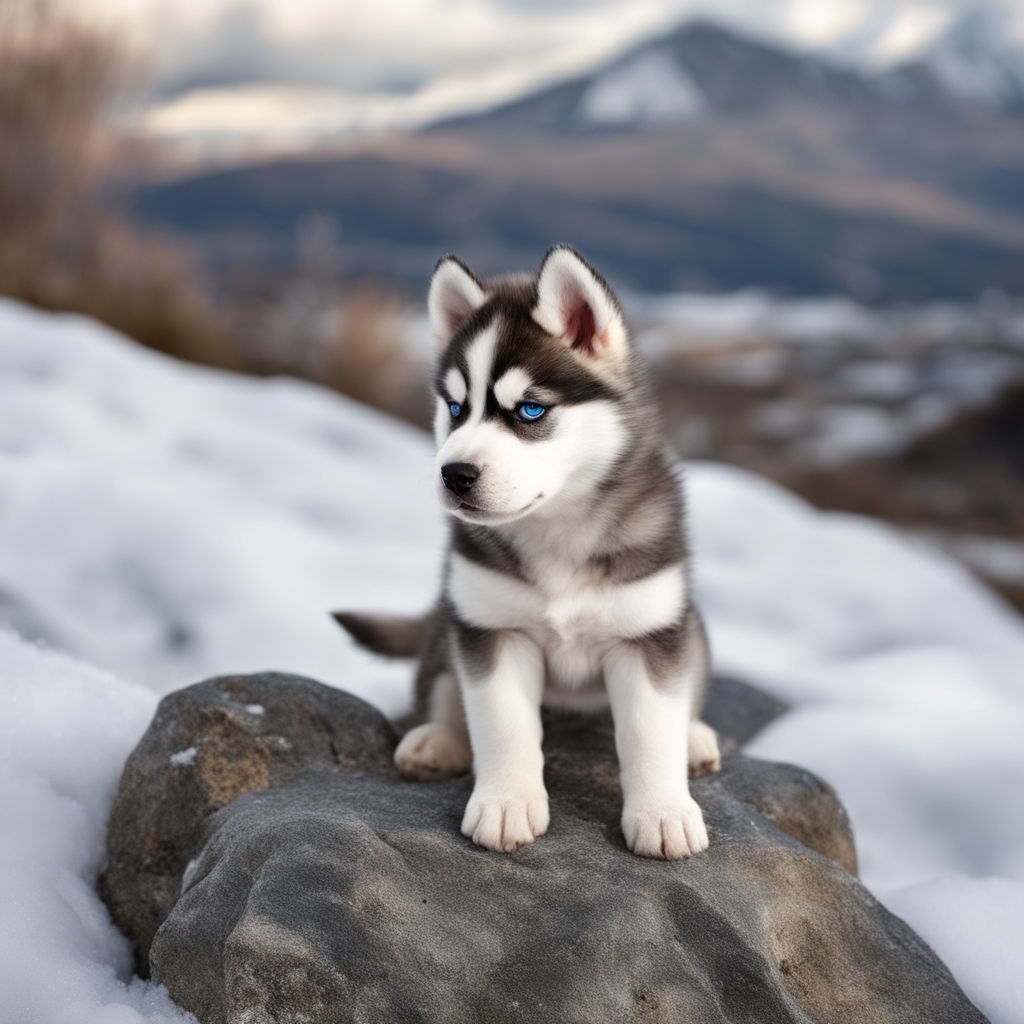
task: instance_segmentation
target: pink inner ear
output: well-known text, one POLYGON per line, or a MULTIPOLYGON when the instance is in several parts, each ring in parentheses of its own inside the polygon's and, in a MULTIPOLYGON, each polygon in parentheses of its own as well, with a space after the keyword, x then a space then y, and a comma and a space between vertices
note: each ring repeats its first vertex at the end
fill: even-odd
POLYGON ((591 355, 595 354, 596 330, 596 324, 593 309, 579 296, 573 296, 573 303, 569 308, 566 325, 566 336, 572 339, 571 348, 591 355))
POLYGON ((443 308, 443 313, 449 337, 455 333, 460 326, 473 312, 473 308, 463 297, 456 295, 452 295, 447 298, 443 308))

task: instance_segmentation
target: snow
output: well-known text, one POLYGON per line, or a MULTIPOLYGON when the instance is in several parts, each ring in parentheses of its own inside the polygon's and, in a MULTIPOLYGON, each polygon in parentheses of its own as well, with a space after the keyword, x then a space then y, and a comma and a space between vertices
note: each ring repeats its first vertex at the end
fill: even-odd
POLYGON ((194 747, 190 747, 172 754, 170 758, 170 764, 175 767, 182 767, 191 765, 195 763, 197 755, 197 749, 194 747))
POLYGON ((899 362, 894 360, 872 359, 854 363, 840 370, 839 376, 848 393, 858 398, 884 400, 895 400, 906 399, 913 395, 919 386, 918 376, 913 366, 906 362, 899 362))
POLYGON ((908 432, 897 415, 873 406, 853 404, 835 404, 822 409, 817 418, 816 428, 800 447, 810 461, 820 466, 836 466, 855 459, 892 454, 902 449, 908 441, 908 432))
MULTIPOLYGON (((208 675, 268 668, 306 673, 361 694, 392 714, 407 700, 410 671, 355 652, 324 612, 338 606, 416 609, 432 598, 443 532, 430 489, 431 451, 427 438, 343 399, 299 383, 248 379, 176 363, 81 319, 40 314, 0 301, 0 619, 22 633, 0 631, 0 785, 5 813, 0 853, 0 893, 11 913, 0 914, 0 1019, 51 1024, 185 1021, 159 988, 130 977, 130 954, 91 886, 102 863, 104 823, 125 757, 145 728, 160 694, 208 675)), ((706 612, 718 667, 788 700, 792 708, 753 742, 750 753, 806 765, 834 784, 852 814, 865 882, 944 956, 969 995, 996 1024, 1020 1022, 1024 1009, 1018 966, 1024 939, 1024 756, 1023 627, 1020 620, 951 559, 874 521, 815 510, 773 485, 741 470, 700 463, 689 469, 691 521, 697 559, 697 590, 706 612)))
POLYGON ((797 344, 832 344, 839 340, 877 350, 898 336, 912 336, 928 340, 932 345, 944 342, 962 343, 965 337, 980 338, 996 333, 1012 348, 1024 347, 1024 306, 1000 293, 989 293, 974 303, 930 302, 882 307, 870 307, 845 296, 785 297, 752 287, 725 293, 682 292, 660 295, 627 292, 625 304, 633 324, 641 327, 636 339, 649 355, 657 355, 687 341, 703 344, 708 338, 755 341, 773 338, 797 344))
POLYGON ((993 399, 1009 384, 1016 380, 1020 372, 1020 361, 1012 355, 1002 352, 986 352, 975 351, 957 353, 946 358, 934 370, 931 380, 927 381, 928 388, 943 394, 954 396, 965 406, 983 406, 993 399))
POLYGON ((1024 817, 1019 796, 1024 789, 1024 693, 1019 668, 1024 658, 1024 628, 1019 618, 952 561, 874 521, 842 514, 822 514, 770 484, 741 471, 718 466, 695 466, 690 470, 693 535, 699 559, 698 582, 719 670, 753 681, 794 706, 749 745, 750 754, 804 764, 834 784, 851 814, 865 883, 945 955, 969 997, 997 1024, 1021 1021, 1024 1003, 1020 996, 1019 962, 1024 943, 1024 917, 1006 911, 1006 897, 1020 903, 1024 889, 1024 817))
POLYGON ((59 654, 42 652, 8 631, 0 631, 0 805, 3 809, 3 838, 0 842, 0 1008, 0 1020, 28 1024, 179 1024, 195 1020, 176 1008, 161 988, 131 977, 131 952, 127 940, 113 927, 92 886, 103 861, 103 823, 115 792, 123 761, 152 716, 156 702, 154 693, 59 654))
POLYGON ((644 53, 603 73, 590 84, 579 100, 578 112, 585 123, 601 126, 620 126, 634 124, 663 124, 687 119, 700 112, 704 105, 703 95, 685 67, 666 53, 656 51, 644 53))
POLYGON ((698 336, 722 336, 737 339, 757 339, 766 337, 782 337, 797 342, 812 342, 838 337, 873 340, 886 331, 889 318, 886 313, 872 310, 848 298, 836 296, 791 299, 781 298, 757 289, 744 289, 724 294, 683 293, 661 296, 631 296, 627 303, 636 320, 638 310, 642 319, 665 323, 698 336))
POLYGON ((1006 10, 982 7, 967 12, 949 29, 925 55, 924 62, 948 91, 964 98, 998 107, 1013 108, 1024 105, 1024 47, 1013 34, 1006 10))
POLYGON ((409 457, 424 450, 422 436, 367 409, 296 381, 242 379, 225 373, 203 372, 132 346, 96 324, 74 318, 54 318, 1 303, 0 308, 0 535, 11 555, 0 561, 0 615, 32 637, 164 692, 216 671, 254 671, 286 664, 291 670, 348 686, 353 673, 391 711, 403 700, 406 673, 392 665, 366 666, 346 644, 327 611, 338 606, 418 608, 428 602, 439 566, 439 513, 434 511, 430 459, 409 457))
POLYGON ((977 992, 975 1002, 995 1024, 1021 1021, 1024 1004, 1024 980, 1020 974, 1021 944, 1012 940, 1020 931, 1024 910, 1024 884, 1001 878, 972 879, 945 877, 940 880, 906 888, 889 896, 888 903, 893 911, 908 920, 912 920, 956 976, 969 976, 977 992), (1010 943, 990 942, 983 956, 970 946, 971 936, 986 933, 1011 937, 1010 943))

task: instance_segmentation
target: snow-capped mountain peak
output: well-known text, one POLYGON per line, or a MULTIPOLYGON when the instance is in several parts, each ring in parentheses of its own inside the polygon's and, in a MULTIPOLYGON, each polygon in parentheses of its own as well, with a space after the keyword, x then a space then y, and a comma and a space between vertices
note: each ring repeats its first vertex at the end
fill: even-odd
POLYGON ((955 22, 925 54, 922 61, 947 91, 966 99, 1003 108, 1024 108, 1024 46, 1012 35, 1006 14, 989 8, 981 8, 969 12, 955 22))

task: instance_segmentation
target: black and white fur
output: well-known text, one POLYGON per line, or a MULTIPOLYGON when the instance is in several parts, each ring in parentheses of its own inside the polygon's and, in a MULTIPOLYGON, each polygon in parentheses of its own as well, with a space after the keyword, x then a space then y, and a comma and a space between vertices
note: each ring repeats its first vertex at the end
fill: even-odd
POLYGON ((569 247, 550 249, 537 276, 483 282, 451 255, 438 262, 427 301, 436 346, 437 497, 450 514, 451 536, 438 606, 422 620, 401 620, 338 612, 337 618, 361 644, 386 654, 420 656, 416 706, 423 721, 404 736, 395 753, 400 770, 413 778, 445 778, 473 770, 476 782, 462 822, 462 832, 489 850, 511 851, 545 833, 550 819, 543 774, 541 705, 584 711, 611 706, 624 796, 622 827, 627 846, 639 855, 674 859, 704 850, 709 844, 701 810, 689 794, 688 771, 716 770, 721 764, 715 733, 697 718, 708 678, 708 650, 702 622, 691 597, 680 491, 672 456, 664 445, 648 377, 630 344, 619 304, 600 275, 569 247), (546 410, 534 422, 522 418, 538 406, 546 410))

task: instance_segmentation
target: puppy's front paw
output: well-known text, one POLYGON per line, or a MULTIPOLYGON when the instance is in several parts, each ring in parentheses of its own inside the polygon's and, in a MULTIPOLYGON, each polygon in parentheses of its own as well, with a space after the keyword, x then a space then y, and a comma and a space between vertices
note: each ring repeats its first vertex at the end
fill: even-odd
POLYGON ((429 722, 416 727, 406 734, 398 745, 394 757, 395 763, 405 777, 421 780, 447 779, 464 773, 472 766, 472 755, 468 734, 448 725, 435 722, 429 722))
POLYGON ((690 796, 660 803, 630 803, 625 807, 622 818, 622 828, 627 845, 631 851, 640 856, 671 860, 687 857, 706 849, 709 844, 702 813, 696 802, 690 796))
POLYGON ((542 789, 524 794, 474 791, 467 806, 461 828, 462 834, 471 838, 474 843, 494 851, 511 852, 531 842, 547 830, 549 822, 549 808, 547 793, 542 789))

